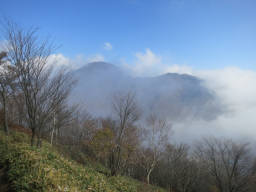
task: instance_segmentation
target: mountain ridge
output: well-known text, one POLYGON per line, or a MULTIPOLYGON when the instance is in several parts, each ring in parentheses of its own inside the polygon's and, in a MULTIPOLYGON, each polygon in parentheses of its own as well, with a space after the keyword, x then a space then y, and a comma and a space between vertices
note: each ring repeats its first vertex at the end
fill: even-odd
POLYGON ((110 104, 112 97, 115 93, 132 91, 136 93, 137 100, 146 114, 153 110, 157 113, 159 113, 173 121, 178 121, 182 119, 191 118, 208 120, 215 119, 221 112, 221 106, 216 96, 213 91, 204 86, 203 80, 195 76, 186 74, 168 73, 152 77, 134 77, 124 70, 117 66, 106 62, 92 62, 73 72, 78 81, 78 83, 73 93, 75 98, 86 104, 88 111, 90 111, 97 116, 109 116, 111 108, 110 104))

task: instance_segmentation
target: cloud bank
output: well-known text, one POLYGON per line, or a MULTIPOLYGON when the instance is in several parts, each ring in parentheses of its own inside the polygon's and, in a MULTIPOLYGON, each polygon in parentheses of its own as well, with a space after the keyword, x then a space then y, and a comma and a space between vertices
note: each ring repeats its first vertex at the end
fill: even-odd
POLYGON ((225 108, 225 112, 216 119, 211 121, 197 120, 196 119, 187 121, 183 121, 174 124, 173 128, 174 130, 174 139, 178 141, 183 140, 190 142, 200 137, 209 135, 221 137, 227 137, 237 139, 241 139, 256 142, 256 120, 255 116, 256 112, 256 86, 254 86, 256 82, 256 72, 252 70, 246 70, 236 67, 227 67, 216 70, 195 70, 189 67, 175 64, 171 65, 167 65, 162 62, 162 57, 155 54, 150 50, 148 48, 145 53, 136 53, 137 59, 135 65, 130 68, 135 73, 141 75, 155 75, 169 72, 183 74, 189 74, 201 78, 203 81, 205 86, 214 92, 225 108))

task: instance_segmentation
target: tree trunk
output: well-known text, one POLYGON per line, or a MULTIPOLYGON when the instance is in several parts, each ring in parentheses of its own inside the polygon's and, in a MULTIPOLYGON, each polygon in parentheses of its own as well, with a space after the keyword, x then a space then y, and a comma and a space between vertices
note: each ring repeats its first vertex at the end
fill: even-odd
POLYGON ((41 141, 42 143, 41 138, 41 133, 38 129, 37 140, 37 147, 40 148, 41 146, 41 141))
POLYGON ((4 130, 7 135, 8 135, 9 132, 8 121, 7 107, 6 104, 7 106, 6 99, 6 95, 3 91, 2 95, 3 99, 2 97, 3 101, 3 105, 4 119, 4 123, 3 127, 4 125, 4 130))
POLYGON ((30 130, 32 130, 31 142, 31 146, 34 146, 35 142, 35 129, 34 128, 30 130))
POLYGON ((117 156, 115 165, 116 173, 114 174, 118 175, 117 174, 120 170, 121 155, 121 149, 120 144, 117 149, 117 156))
POLYGON ((50 142, 52 146, 53 143, 54 132, 54 128, 53 126, 51 133, 51 141, 50 142))
POLYGON ((111 176, 116 176, 116 172, 117 173, 115 168, 114 168, 112 169, 111 170, 111 176))
POLYGON ((152 169, 151 167, 147 174, 147 184, 150 184, 150 177, 152 170, 153 172, 153 167, 152 169))
POLYGON ((37 143, 37 147, 40 148, 41 148, 42 144, 42 142, 40 136, 38 136, 37 143))
POLYGON ((110 157, 110 162, 111 176, 116 176, 118 173, 120 168, 121 156, 121 147, 119 146, 117 146, 112 153, 110 157))
POLYGON ((171 183, 169 186, 169 191, 172 192, 173 192, 173 188, 171 183))
POLYGON ((116 174, 116 172, 115 159, 116 161, 115 156, 115 152, 112 151, 112 152, 109 159, 109 165, 111 172, 111 176, 115 176, 116 174))

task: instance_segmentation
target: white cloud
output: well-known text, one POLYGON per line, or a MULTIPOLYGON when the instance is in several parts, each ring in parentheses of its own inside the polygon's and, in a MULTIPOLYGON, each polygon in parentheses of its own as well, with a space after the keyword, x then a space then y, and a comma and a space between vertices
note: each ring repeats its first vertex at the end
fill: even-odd
POLYGON ((104 56, 100 54, 98 54, 90 56, 85 57, 84 55, 78 55, 74 58, 69 58, 65 56, 64 55, 59 53, 60 54, 54 54, 50 55, 48 59, 48 63, 49 65, 53 65, 55 67, 67 67, 73 69, 77 69, 87 64, 87 63, 99 61, 104 61, 104 56))
POLYGON ((153 53, 148 47, 143 54, 143 52, 137 52, 135 55, 136 60, 133 64, 129 64, 125 63, 124 67, 128 68, 135 76, 152 76, 159 75, 165 73, 174 73, 187 74, 191 74, 193 70, 189 67, 184 65, 182 66, 174 64, 172 65, 165 64, 165 63, 160 55, 155 55, 157 54, 153 53))
POLYGON ((72 63, 71 59, 68 58, 61 54, 53 54, 49 56, 48 61, 48 65, 56 67, 72 67, 72 63))
POLYGON ((175 64, 168 66, 164 66, 163 73, 173 73, 184 74, 188 74, 192 75, 193 71, 192 68, 185 65, 180 65, 175 64))
POLYGON ((205 86, 214 91, 222 103, 227 107, 227 111, 214 121, 196 121, 184 122, 174 125, 176 140, 181 140, 193 141, 194 139, 198 139, 203 136, 207 136, 212 135, 220 137, 226 137, 240 140, 256 142, 256 129, 255 131, 256 120, 255 116, 256 112, 256 85, 256 72, 251 70, 245 70, 235 67, 229 67, 217 70, 203 70, 193 71, 193 75, 197 76, 205 80, 205 86))
POLYGON ((256 87, 252 86, 256 84, 256 72, 251 70, 245 70, 235 67, 226 68, 217 70, 199 71, 194 73, 195 75, 200 77, 206 81, 206 85, 211 89, 216 90, 220 97, 228 104, 232 106, 236 109, 246 108, 256 106, 256 87))
POLYGON ((156 70, 161 64, 161 57, 153 53, 150 49, 146 49, 145 53, 137 52, 135 55, 136 59, 135 63, 131 64, 125 64, 124 66, 130 70, 134 75, 139 76, 151 75, 155 75, 156 71, 156 70))
POLYGON ((154 54, 150 49, 146 49, 146 52, 144 53, 139 53, 141 52, 136 53, 136 57, 138 61, 137 60, 137 64, 143 67, 143 66, 146 67, 153 67, 153 66, 161 63, 161 57, 154 54))
POLYGON ((104 45, 104 49, 108 51, 112 50, 113 47, 112 47, 111 43, 107 42, 105 42, 104 45))
POLYGON ((87 63, 93 62, 104 61, 104 56, 100 54, 96 54, 96 55, 91 56, 87 59, 87 63))

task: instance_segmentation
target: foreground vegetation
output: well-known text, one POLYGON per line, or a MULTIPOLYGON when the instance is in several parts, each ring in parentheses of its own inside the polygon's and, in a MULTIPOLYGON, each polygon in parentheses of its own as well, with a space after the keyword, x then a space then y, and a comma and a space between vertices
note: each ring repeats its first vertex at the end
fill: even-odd
POLYGON ((68 160, 48 143, 45 140, 42 148, 31 147, 29 143, 29 138, 25 133, 11 132, 9 136, 5 136, 1 130, 0 132, 0 165, 5 168, 6 174, 12 190, 17 191, 76 191, 109 192, 118 192, 116 191, 124 192, 149 191, 163 191, 163 190, 152 187, 127 177, 115 176, 117 177, 111 177, 98 172, 91 164, 82 165, 72 160, 68 160))

